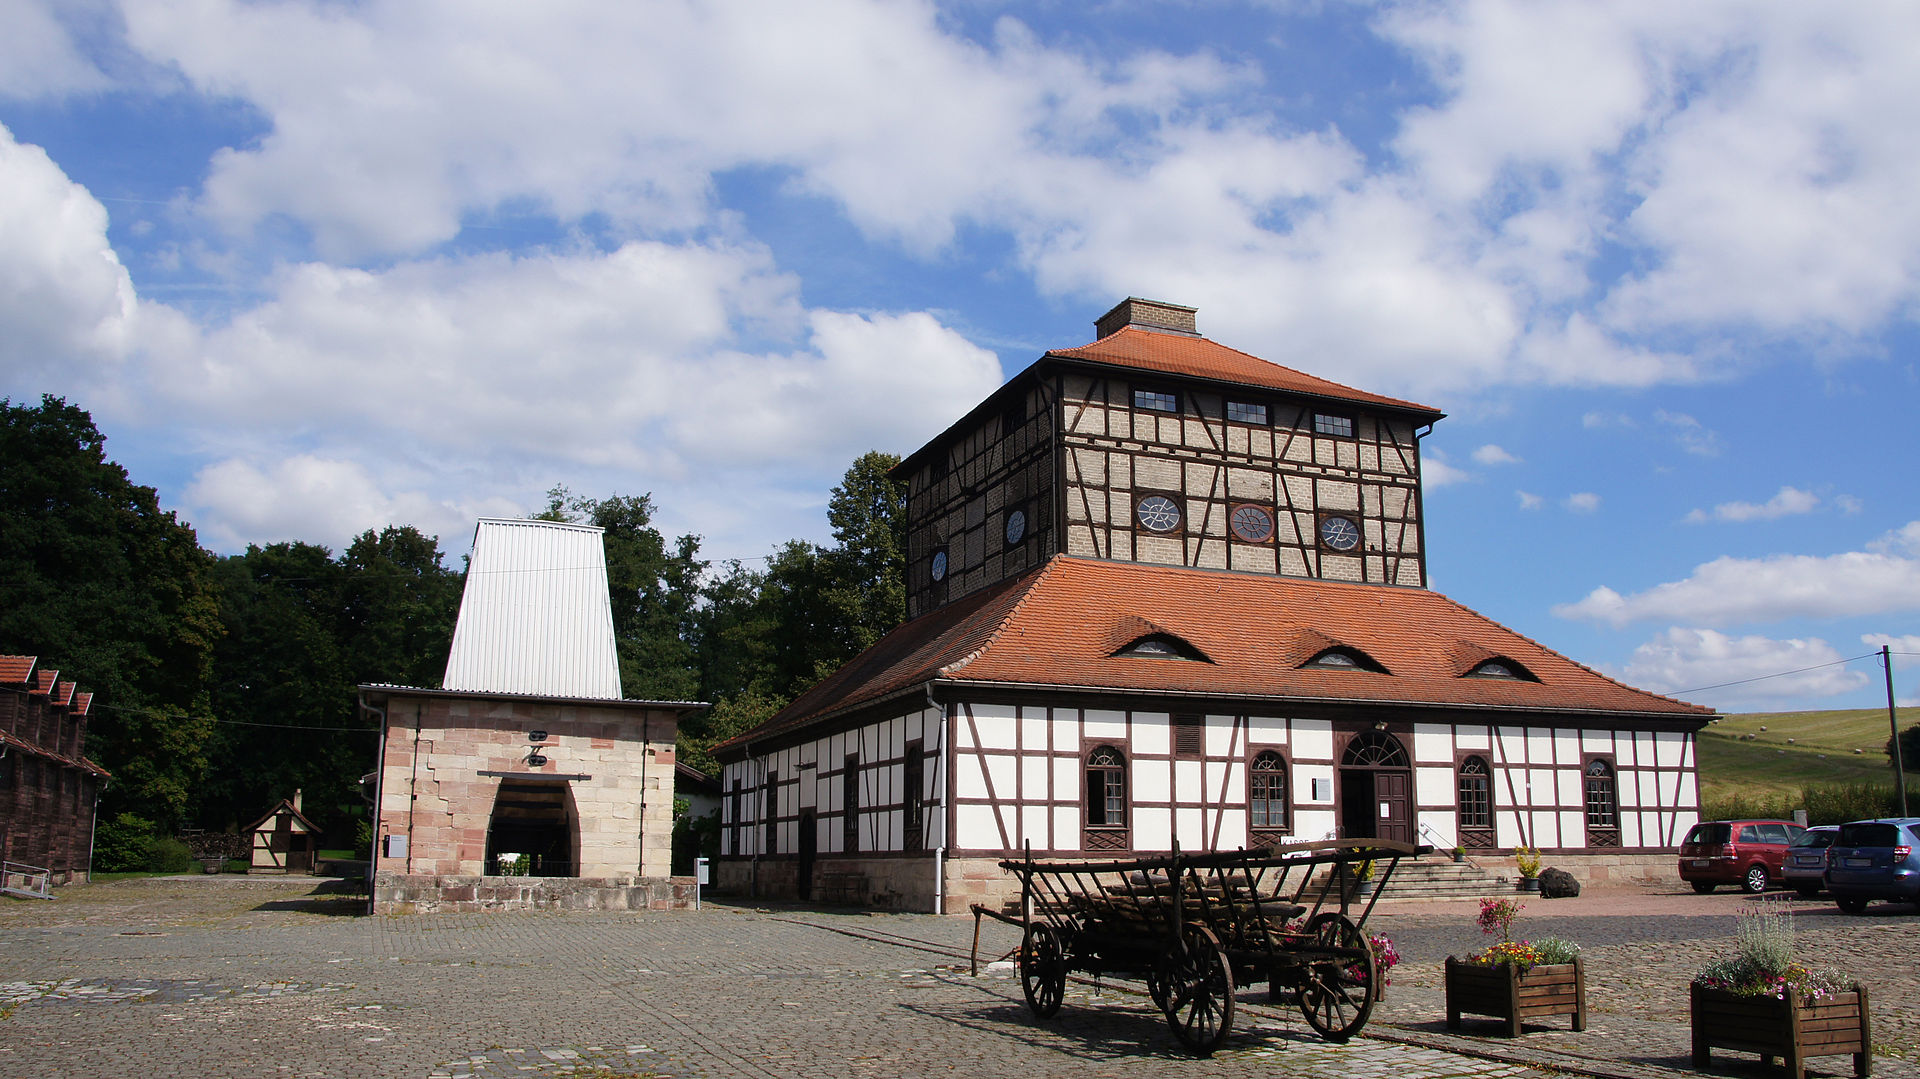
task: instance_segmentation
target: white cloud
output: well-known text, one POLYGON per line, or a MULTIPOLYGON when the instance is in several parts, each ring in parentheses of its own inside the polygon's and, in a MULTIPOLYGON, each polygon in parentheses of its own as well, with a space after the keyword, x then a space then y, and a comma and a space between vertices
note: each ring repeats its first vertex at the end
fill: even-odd
POLYGON ((1520 459, 1516 457, 1498 445, 1492 444, 1487 444, 1478 448, 1473 452, 1472 457, 1475 462, 1484 465, 1491 466, 1520 463, 1520 459))
POLYGON ((1795 700, 1832 697, 1864 688, 1869 682, 1864 672, 1839 664, 1845 657, 1818 638, 1777 640, 1759 636, 1732 637, 1713 630, 1675 626, 1636 648, 1622 673, 1626 682, 1662 693, 1686 695, 1690 699, 1724 708, 1735 705, 1776 704, 1795 700))
POLYGON ((9 130, 0 126, 0 368, 11 388, 33 385, 76 361, 98 370, 121 359, 129 346, 136 306, 132 282, 106 238, 108 218, 103 206, 52 162, 42 148, 16 142, 9 130))
POLYGON ((1522 490, 1516 490, 1517 501, 1520 509, 1527 511, 1540 510, 1544 505, 1544 497, 1522 490))
POLYGON ((518 504, 498 497, 455 502, 414 490, 387 493, 380 479, 361 464, 351 461, 299 455, 262 466, 231 458, 203 468, 185 490, 185 499, 199 510, 201 541, 217 549, 233 550, 246 544, 301 540, 339 547, 363 531, 405 523, 442 539, 442 550, 460 550, 477 517, 489 515, 517 516, 526 511, 518 504))
POLYGON ((1600 506, 1602 500, 1599 495, 1591 492, 1577 492, 1567 496, 1563 501, 1564 507, 1571 512, 1585 514, 1596 512, 1600 506))
POLYGON ((1860 513, 1865 508, 1862 500, 1852 495, 1842 494, 1834 497, 1834 503, 1844 514, 1853 515, 1860 513))
POLYGON ((1602 429, 1612 427, 1632 427, 1637 426, 1636 421, 1630 416, 1624 414, 1589 411, 1583 415, 1582 422, 1584 428, 1591 429, 1602 429))
POLYGON ((1701 523, 1713 520, 1732 522, 1745 522, 1759 520, 1772 520, 1787 516, 1811 513, 1820 503, 1820 499, 1812 493, 1789 486, 1784 486, 1765 503, 1731 502, 1716 505, 1711 512, 1697 508, 1689 512, 1685 519, 1692 523, 1701 523))
POLYGON ((1626 596, 1603 585, 1578 602, 1553 607, 1556 616, 1623 626, 1633 622, 1656 621, 1688 622, 1713 626, 1776 621, 1796 617, 1844 617, 1920 610, 1920 520, 1869 545, 1870 549, 1826 556, 1776 555, 1758 559, 1723 557, 1697 566, 1689 577, 1626 596))
POLYGON ((1429 450, 1421 455, 1421 482, 1426 489, 1434 489, 1470 481, 1473 477, 1470 473, 1449 463, 1443 454, 1436 450, 1429 450))
MULTIPOLYGON (((104 89, 108 79, 76 50, 67 29, 53 10, 33 0, 0 0, 0 51, 0 95, 27 98, 104 89)), ((71 17, 81 5, 70 3, 65 13, 71 17)))
POLYGON ((1657 410, 1653 416, 1657 422, 1671 429, 1677 442, 1686 452, 1700 456, 1717 456, 1720 452, 1719 437, 1717 433, 1707 428, 1696 418, 1688 414, 1657 410))

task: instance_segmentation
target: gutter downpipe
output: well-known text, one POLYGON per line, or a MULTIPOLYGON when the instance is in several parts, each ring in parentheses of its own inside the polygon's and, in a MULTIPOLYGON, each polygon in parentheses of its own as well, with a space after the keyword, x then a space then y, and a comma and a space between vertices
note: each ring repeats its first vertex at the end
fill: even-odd
POLYGON ((377 745, 375 767, 375 788, 373 804, 370 811, 372 819, 372 839, 367 871, 369 906, 371 912, 373 891, 372 885, 381 854, 381 839, 380 835, 382 798, 384 783, 384 760, 388 729, 388 714, 387 709, 370 704, 362 692, 357 703, 361 709, 377 716, 380 724, 380 738, 377 745))

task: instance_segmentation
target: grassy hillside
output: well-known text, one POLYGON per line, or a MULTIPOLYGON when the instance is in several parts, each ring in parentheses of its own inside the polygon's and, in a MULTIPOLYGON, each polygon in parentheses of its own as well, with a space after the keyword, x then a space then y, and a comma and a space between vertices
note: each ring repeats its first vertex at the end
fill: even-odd
MULTIPOLYGON (((1699 771, 1705 800, 1740 795, 1767 798, 1798 794, 1805 784, 1873 783, 1892 787, 1892 766, 1884 751, 1890 732, 1885 708, 1835 711, 1736 714, 1720 717, 1701 732, 1698 742, 1699 771)), ((1902 729, 1920 722, 1920 708, 1899 708, 1898 721, 1902 729)))

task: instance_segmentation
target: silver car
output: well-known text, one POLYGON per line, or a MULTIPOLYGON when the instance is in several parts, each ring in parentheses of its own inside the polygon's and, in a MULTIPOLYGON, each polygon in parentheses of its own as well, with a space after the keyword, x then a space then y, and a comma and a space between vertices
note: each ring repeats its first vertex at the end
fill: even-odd
POLYGON ((1838 837, 1840 827, 1833 825, 1811 826, 1793 840, 1787 849, 1783 863, 1783 877, 1787 886, 1794 889, 1801 897, 1812 898, 1825 887, 1826 857, 1827 850, 1838 837))

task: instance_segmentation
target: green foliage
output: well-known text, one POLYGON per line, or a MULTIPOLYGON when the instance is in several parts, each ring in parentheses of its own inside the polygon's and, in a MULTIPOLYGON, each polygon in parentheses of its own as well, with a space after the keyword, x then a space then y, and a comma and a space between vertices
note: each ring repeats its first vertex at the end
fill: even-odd
POLYGON ((1531 879, 1537 877, 1541 869, 1542 861, 1538 850, 1529 846, 1515 847, 1516 868, 1523 878, 1531 879))
POLYGON ((363 818, 355 822, 352 858, 359 860, 368 860, 371 856, 374 834, 372 825, 370 820, 363 818))
POLYGON ((680 876, 692 875, 696 868, 695 859, 699 857, 717 857, 719 853, 720 815, 717 809, 701 816, 693 816, 687 799, 675 798, 670 873, 680 876))
POLYGON ((650 496, 612 496, 601 501, 575 495, 559 485, 548 492, 549 506, 538 519, 590 524, 603 529, 613 618, 623 695, 634 699, 693 700, 701 687, 694 645, 696 613, 707 563, 697 558, 699 538, 685 534, 669 544, 652 523, 654 509, 650 496))
POLYGON ((131 812, 121 812, 110 818, 101 818, 95 830, 92 869, 97 872, 130 872, 146 870, 149 861, 154 834, 154 823, 131 812))
POLYGON ((1571 964, 1580 953, 1579 946, 1570 941, 1556 937, 1547 937, 1532 943, 1539 956, 1539 962, 1547 965, 1571 964))
POLYGON ((718 776, 720 768, 711 751, 713 746, 755 727, 769 719, 785 705, 786 701, 750 690, 720 702, 704 712, 688 716, 682 721, 677 749, 678 760, 711 776, 718 776))
POLYGON ((1736 914, 1735 953, 1708 964, 1695 974, 1695 983, 1742 994, 1783 996, 1790 991, 1817 997, 1852 988, 1852 979, 1838 971, 1824 968, 1808 968, 1794 961, 1795 936, 1791 915, 1764 903, 1759 909, 1736 914))
POLYGON ((174 874, 189 872, 195 868, 195 860, 189 847, 184 841, 172 836, 161 836, 153 839, 146 868, 154 872, 174 874))
MULTIPOLYGON (((1898 811, 1897 790, 1889 783, 1850 782, 1842 783, 1808 784, 1794 794, 1761 791, 1722 793, 1704 798, 1701 807, 1701 819, 1714 820, 1758 818, 1793 819, 1795 810, 1806 809, 1809 824, 1833 824, 1894 814, 1898 811)), ((1909 785, 1909 805, 1920 805, 1920 786, 1909 785)))
POLYGON ((365 815, 358 779, 373 766, 376 743, 375 720, 357 710, 357 684, 437 685, 446 660, 459 599, 460 577, 445 567, 435 539, 407 526, 364 532, 337 558, 325 547, 296 541, 251 548, 216 565, 225 635, 216 654, 215 709, 223 719, 211 750, 215 766, 201 793, 198 817, 207 828, 243 828, 295 790, 304 791, 303 812, 343 847, 365 815))
MULTIPOLYGON (((1899 733, 1900 763, 1905 772, 1911 777, 1920 767, 1920 723, 1907 728, 1899 733)), ((1890 764, 1894 758, 1894 737, 1889 735, 1883 750, 1890 764)))
POLYGON ((222 630, 209 577, 211 559, 199 546, 192 528, 160 509, 153 488, 135 485, 105 454, 105 439, 84 410, 48 395, 36 406, 0 402, 0 565, 0 652, 35 655, 96 694, 87 752, 116 775, 104 796, 109 813, 129 809, 171 825, 182 819, 207 764, 206 745, 212 731, 209 687, 214 645, 222 630))

